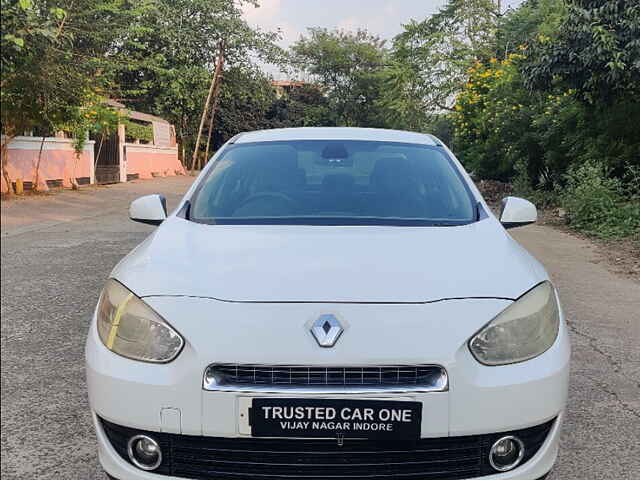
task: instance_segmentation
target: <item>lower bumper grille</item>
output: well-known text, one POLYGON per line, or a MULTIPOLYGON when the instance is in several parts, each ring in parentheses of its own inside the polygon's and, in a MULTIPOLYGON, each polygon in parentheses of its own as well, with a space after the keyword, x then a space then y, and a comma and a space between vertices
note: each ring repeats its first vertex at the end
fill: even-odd
POLYGON ((489 464, 488 457, 491 444, 504 435, 516 435, 525 443, 525 462, 534 456, 547 438, 554 421, 523 430, 494 434, 428 439, 421 439, 416 442, 387 444, 365 440, 345 439, 342 447, 334 440, 256 439, 206 437, 149 432, 120 426, 101 420, 104 431, 117 452, 127 461, 126 444, 131 435, 148 434, 159 442, 163 451, 163 463, 154 473, 201 480, 255 480, 260 479, 281 480, 302 479, 325 480, 347 479, 352 480, 378 479, 391 480, 453 480, 484 476, 497 473, 489 464))

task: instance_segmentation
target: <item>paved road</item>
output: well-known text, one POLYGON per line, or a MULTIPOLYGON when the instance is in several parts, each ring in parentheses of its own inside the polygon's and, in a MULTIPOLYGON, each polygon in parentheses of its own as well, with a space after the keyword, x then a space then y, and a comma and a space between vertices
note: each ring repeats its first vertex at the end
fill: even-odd
MULTIPOLYGON (((114 264, 153 229, 126 219, 126 204, 137 196, 158 191, 166 195, 171 207, 188 185, 190 178, 175 177, 111 186, 49 197, 2 202, 2 227, 1 418, 2 480, 25 479, 101 479, 87 405, 83 368, 83 345, 89 318, 101 286, 114 264)), ((640 285, 608 272, 589 243, 548 227, 534 226, 514 231, 514 236, 546 265, 560 291, 571 326, 574 354, 568 421, 564 431, 561 456, 552 480, 638 480, 640 474, 640 285)))

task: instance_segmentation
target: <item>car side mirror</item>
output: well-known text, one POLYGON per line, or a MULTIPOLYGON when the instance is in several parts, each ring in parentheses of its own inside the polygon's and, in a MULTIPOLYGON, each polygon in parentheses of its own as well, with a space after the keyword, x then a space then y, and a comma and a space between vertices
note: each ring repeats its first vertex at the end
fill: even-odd
POLYGON ((524 199, 516 197, 507 197, 502 200, 502 205, 500 215, 500 221, 505 228, 512 228, 527 225, 536 222, 537 218, 537 210, 534 204, 524 199))
POLYGON ((130 219, 137 222, 153 225, 159 225, 166 219, 167 215, 166 198, 162 195, 154 194, 141 197, 135 200, 130 204, 129 213, 130 219))

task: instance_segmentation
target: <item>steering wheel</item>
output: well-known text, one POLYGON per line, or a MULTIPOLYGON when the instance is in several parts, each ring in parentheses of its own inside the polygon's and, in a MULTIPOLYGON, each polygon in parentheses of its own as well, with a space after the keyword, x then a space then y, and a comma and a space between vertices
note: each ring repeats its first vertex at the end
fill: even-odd
POLYGON ((235 211, 239 210, 244 207, 248 204, 256 201, 268 198, 278 199, 283 200, 290 204, 293 207, 295 204, 294 200, 286 194, 278 192, 258 192, 251 195, 242 202, 235 210, 235 211))

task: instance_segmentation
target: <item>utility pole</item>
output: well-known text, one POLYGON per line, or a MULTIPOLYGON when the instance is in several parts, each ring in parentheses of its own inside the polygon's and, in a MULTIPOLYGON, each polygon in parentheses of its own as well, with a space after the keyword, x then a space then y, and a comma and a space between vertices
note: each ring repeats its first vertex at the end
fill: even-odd
POLYGON ((208 93, 203 110, 193 154, 190 169, 193 172, 199 152, 200 141, 210 102, 213 95, 217 80, 221 73, 223 60, 224 60, 224 42, 222 39, 219 43, 219 52, 218 57, 208 93))

